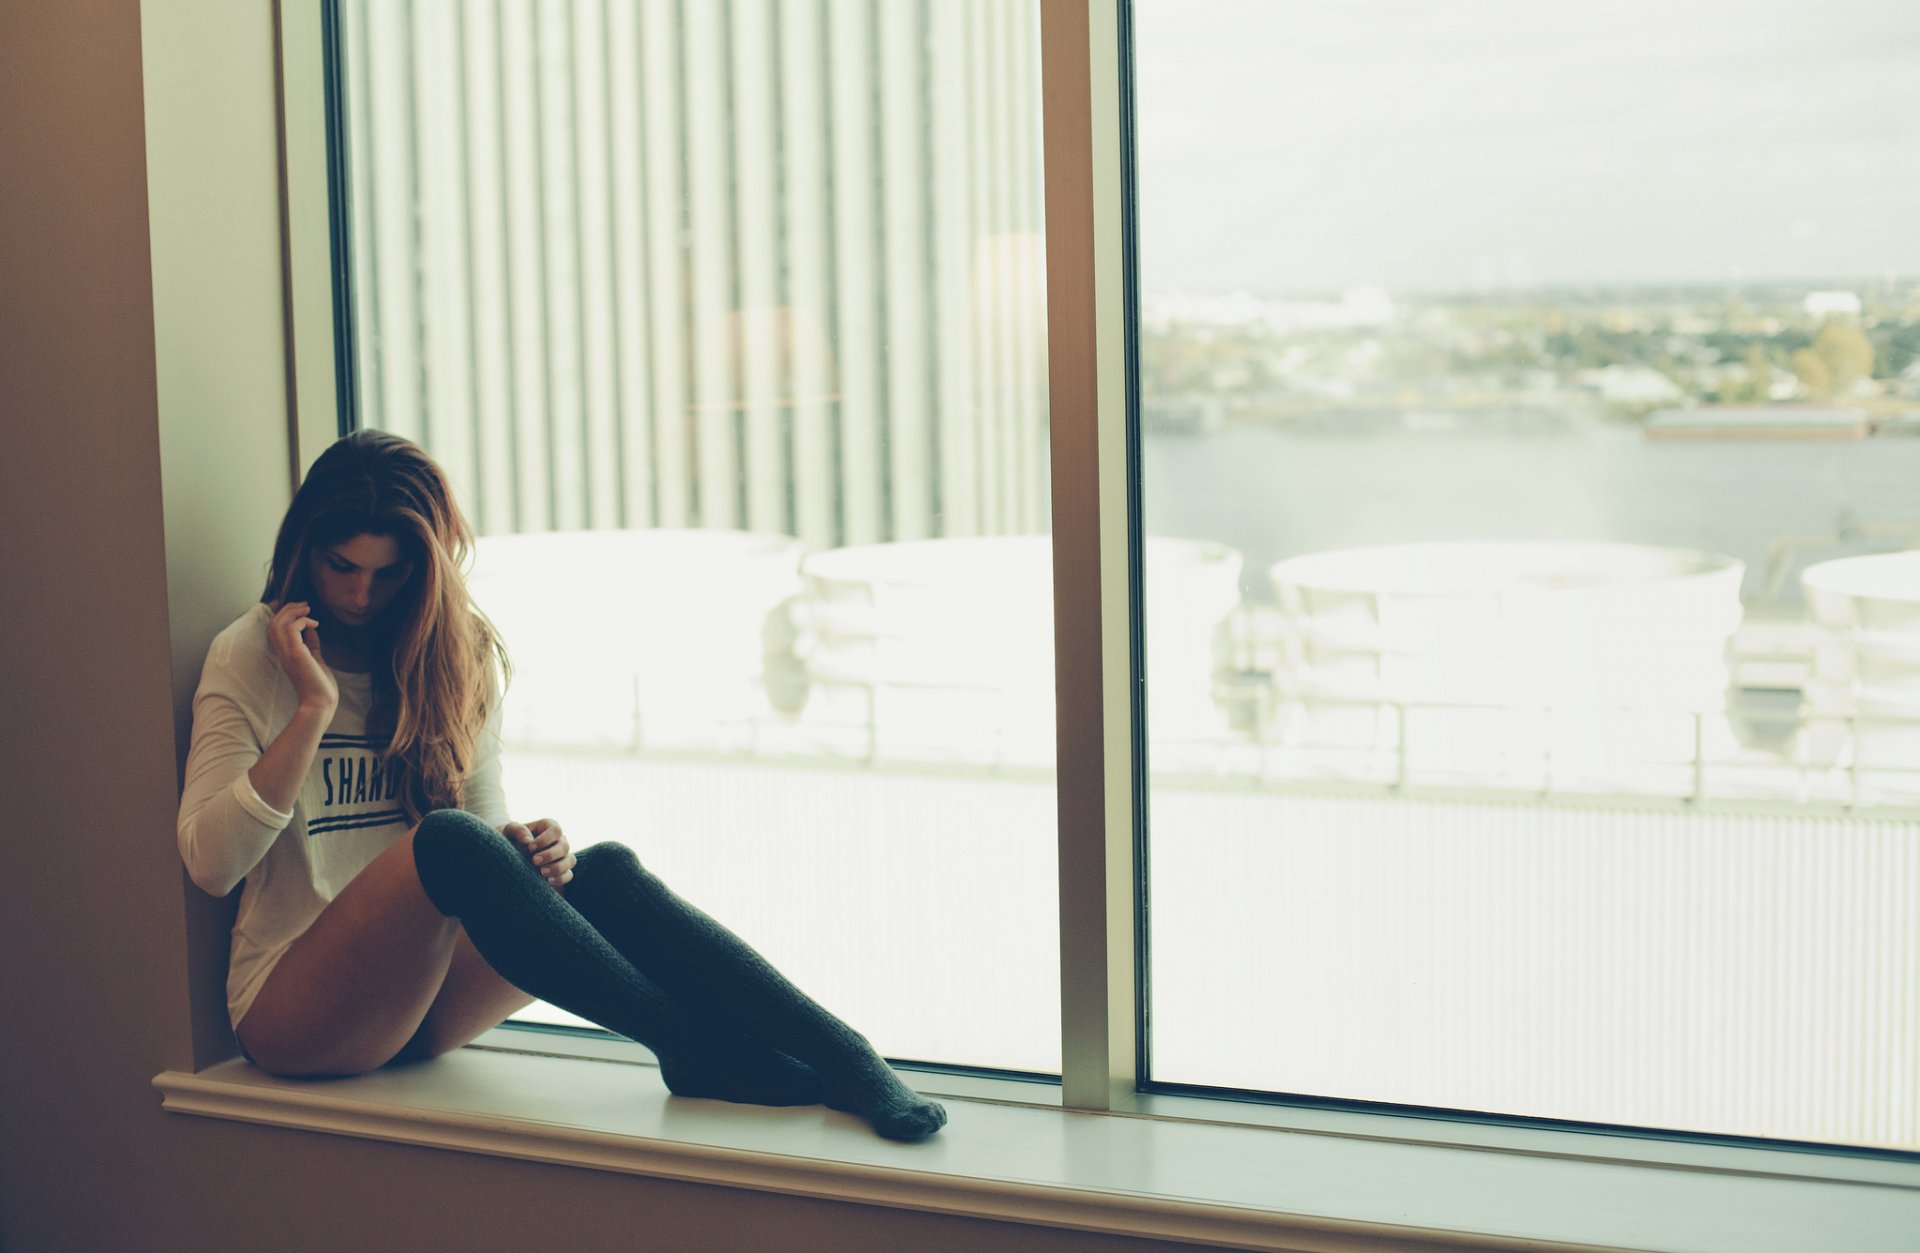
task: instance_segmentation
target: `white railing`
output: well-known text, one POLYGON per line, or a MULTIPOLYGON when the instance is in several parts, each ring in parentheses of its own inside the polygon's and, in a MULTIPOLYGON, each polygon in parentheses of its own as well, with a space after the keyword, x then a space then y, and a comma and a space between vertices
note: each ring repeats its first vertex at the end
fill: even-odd
POLYGON ((1485 800, 1235 790, 1190 783, 1155 787, 1151 839, 1155 1075, 1168 1080, 1633 1125, 1910 1148, 1920 1148, 1920 822, 1802 811, 1720 812, 1678 806, 1635 810, 1565 798, 1485 800))
MULTIPOLYGON (((1388 793, 1325 795, 1193 777, 1155 780, 1151 842, 1155 1075, 1174 1081, 1746 1135, 1920 1148, 1920 913, 1920 823, 1779 808, 1768 814, 1674 808, 1637 811, 1565 798, 1462 799, 1388 793)), ((576 841, 622 838, 682 892, 737 929, 892 1055, 1044 1071, 1058 1066, 1054 787, 1043 771, 685 752, 632 755, 514 749, 506 779, 515 802, 563 819, 576 841)))

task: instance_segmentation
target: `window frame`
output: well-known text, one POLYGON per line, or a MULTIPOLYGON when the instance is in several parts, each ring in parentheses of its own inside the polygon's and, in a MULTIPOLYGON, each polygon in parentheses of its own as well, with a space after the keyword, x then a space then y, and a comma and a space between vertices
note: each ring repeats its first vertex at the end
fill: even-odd
POLYGON ((340 98, 339 8, 335 0, 278 0, 275 11, 282 130, 281 165, 290 414, 296 488, 305 471, 327 446, 356 427, 351 354, 337 352, 337 345, 353 331, 353 305, 347 294, 351 263, 344 133, 345 101, 340 98))
MULTIPOLYGON (((1139 421, 1130 81, 1125 71, 1130 0, 1033 0, 1039 10, 1047 284, 1047 331, 1056 668, 1057 748, 1062 1073, 1058 1089, 940 1068, 958 1087, 996 1102, 1057 1106, 1068 1111, 1189 1119, 1409 1143, 1472 1146, 1557 1156, 1553 1137, 1568 1136, 1566 1155, 1587 1157, 1595 1133, 1613 1139, 1623 1160, 1660 1167, 1754 1171, 1751 1149, 1782 1153, 1781 1170, 1885 1185, 1890 1162, 1914 1167, 1911 1186, 1920 1190, 1920 1153, 1573 1123, 1154 1083, 1148 1071, 1147 794, 1146 695, 1142 653, 1139 421), (1674 1156, 1675 1145, 1697 1146, 1705 1156, 1674 1156)), ((352 329, 343 100, 338 100, 339 8, 336 0, 278 0, 275 8, 282 132, 280 179, 294 483, 323 449, 353 425, 351 363, 336 348, 352 329)), ((494 1031, 482 1047, 569 1056, 606 1056, 607 1041, 570 1042, 563 1032, 541 1037, 537 1049, 511 1031, 494 1031)))
MULTIPOLYGON (((1140 929, 1146 747, 1134 744, 1132 728, 1144 724, 1144 694, 1134 642, 1138 637, 1137 403, 1129 391, 1132 295, 1125 287, 1128 216, 1125 189, 1120 25, 1123 3, 1039 0, 1047 251, 1050 458, 1054 563, 1057 708, 1097 711, 1092 716, 1058 719, 1057 789, 1063 1085, 1071 1109, 1137 1110, 1144 1056, 1144 1001, 1134 993, 1144 964, 1140 929)), ((354 427, 351 354, 337 350, 352 330, 349 185, 339 3, 335 0, 279 0, 279 27, 290 383, 296 441, 295 479, 331 442, 354 427)))

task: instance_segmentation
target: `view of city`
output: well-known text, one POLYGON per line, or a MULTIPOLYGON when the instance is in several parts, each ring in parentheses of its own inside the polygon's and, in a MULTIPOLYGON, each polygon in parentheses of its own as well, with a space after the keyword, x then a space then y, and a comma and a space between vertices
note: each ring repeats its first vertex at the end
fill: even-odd
POLYGON ((1783 423, 1837 438, 1908 433, 1920 422, 1920 279, 1706 287, 1555 288, 1467 295, 1396 298, 1381 289, 1355 289, 1330 299, 1261 299, 1244 292, 1221 296, 1147 295, 1142 328, 1142 384, 1148 431, 1263 424, 1294 431, 1337 434, 1389 425, 1412 430, 1494 426, 1517 431, 1550 431, 1610 421, 1711 436, 1718 424, 1710 413, 1679 422, 1661 411, 1700 406, 1738 407, 1752 424, 1757 407, 1788 406, 1783 423))
POLYGON ((1142 500, 1147 533, 1214 540, 1242 554, 1241 601, 1230 625, 1236 743, 1153 758, 1191 771, 1151 790, 1153 1075, 1176 1081, 1645 1125, 1907 1146, 1920 1142, 1912 1070, 1920 1049, 1920 822, 1920 552, 1920 368, 1920 190, 1903 171, 1920 155, 1919 12, 1861 0, 1819 18, 1782 0, 1627 1, 1604 9, 1465 0, 1455 5, 1141 1, 1132 6, 1140 228, 1142 500))
POLYGON ((1727 291, 1570 289, 1397 300, 1374 288, 1319 301, 1149 296, 1142 329, 1149 528, 1159 533, 1211 535, 1248 555, 1243 594, 1250 606, 1272 601, 1267 566, 1304 553, 1413 539, 1620 541, 1723 553, 1744 563, 1732 698, 1756 722, 1792 716, 1793 652, 1806 653, 1800 574, 1817 561, 1907 548, 1920 541, 1920 501, 1910 489, 1920 457, 1920 284, 1778 284, 1732 297, 1727 291), (1356 502, 1337 485, 1362 470, 1386 490, 1356 502))

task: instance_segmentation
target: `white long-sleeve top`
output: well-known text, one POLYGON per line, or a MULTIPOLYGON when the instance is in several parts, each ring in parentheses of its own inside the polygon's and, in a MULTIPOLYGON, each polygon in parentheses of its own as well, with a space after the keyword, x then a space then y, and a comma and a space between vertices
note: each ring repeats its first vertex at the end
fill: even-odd
MULTIPOLYGON (((341 699, 291 811, 278 811, 260 798, 247 772, 291 720, 297 706, 297 693, 268 648, 266 630, 272 611, 259 603, 214 637, 194 700, 192 733, 177 829, 179 848, 190 875, 203 890, 222 897, 245 880, 232 937, 227 992, 231 1020, 237 1027, 277 961, 347 883, 410 828, 399 795, 397 772, 386 771, 367 732, 371 676, 335 671, 341 699)), ((478 759, 462 790, 462 806, 497 828, 508 821, 500 769, 499 701, 478 744, 478 759)))

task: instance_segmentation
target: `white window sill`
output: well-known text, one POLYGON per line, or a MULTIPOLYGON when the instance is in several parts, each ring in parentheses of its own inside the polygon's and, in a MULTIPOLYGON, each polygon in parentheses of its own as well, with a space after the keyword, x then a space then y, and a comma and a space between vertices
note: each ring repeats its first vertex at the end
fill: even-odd
POLYGON ((175 1112, 687 1181, 989 1219, 1250 1249, 1322 1250, 1479 1248, 1878 1252, 1920 1249, 1920 1164, 1756 1149, 1736 1149, 1156 1098, 1143 1116, 1062 1112, 1055 1089, 921 1074, 918 1085, 947 1099, 950 1126, 927 1143, 901 1146, 874 1137, 857 1118, 819 1108, 771 1109, 668 1097, 650 1065, 469 1047, 445 1058, 348 1079, 286 1082, 236 1059, 196 1074, 166 1071, 154 1080, 175 1112), (1195 1111, 1246 1122, 1197 1121, 1195 1111), (1389 1126, 1418 1140, 1381 1138, 1389 1126))

